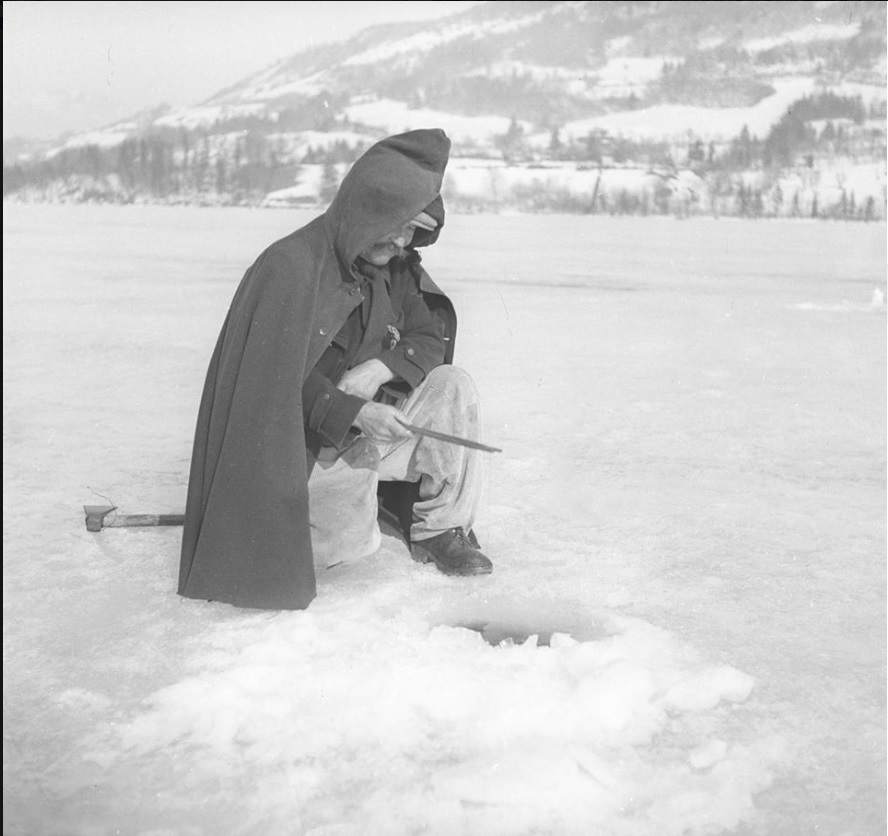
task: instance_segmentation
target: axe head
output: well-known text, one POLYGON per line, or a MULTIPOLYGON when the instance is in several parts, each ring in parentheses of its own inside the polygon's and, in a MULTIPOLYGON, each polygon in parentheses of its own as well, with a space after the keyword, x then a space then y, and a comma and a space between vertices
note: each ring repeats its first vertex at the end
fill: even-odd
POLYGON ((107 505, 101 506, 90 505, 84 507, 87 531, 96 532, 103 530, 104 518, 110 513, 116 509, 116 506, 107 505))

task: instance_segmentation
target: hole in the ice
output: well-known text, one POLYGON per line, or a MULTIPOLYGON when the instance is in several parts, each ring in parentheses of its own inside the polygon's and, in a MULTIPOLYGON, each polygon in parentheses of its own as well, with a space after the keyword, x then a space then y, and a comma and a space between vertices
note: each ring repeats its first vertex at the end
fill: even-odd
POLYGON ((503 643, 519 645, 527 641, 531 636, 536 635, 538 646, 549 646, 553 635, 557 633, 568 634, 581 641, 600 637, 602 631, 589 629, 581 631, 585 635, 577 635, 577 631, 562 627, 544 627, 537 629, 525 624, 512 624, 500 622, 472 621, 465 621, 452 625, 456 627, 472 630, 479 633, 487 643, 493 646, 498 646, 503 643))
POLYGON ((525 628, 516 628, 505 625, 482 622, 472 622, 454 625, 480 633, 486 642, 493 646, 498 646, 503 643, 522 644, 532 635, 538 635, 538 646, 549 646, 554 630, 529 631, 525 628))

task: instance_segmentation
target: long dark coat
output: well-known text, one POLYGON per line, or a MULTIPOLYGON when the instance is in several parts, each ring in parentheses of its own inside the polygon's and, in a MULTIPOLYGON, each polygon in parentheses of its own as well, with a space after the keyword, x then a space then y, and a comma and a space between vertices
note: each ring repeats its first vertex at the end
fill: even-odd
MULTIPOLYGON (((212 355, 199 408, 189 481, 178 586, 180 596, 227 602, 243 608, 305 609, 317 594, 310 536, 307 480, 313 460, 306 447, 301 396, 304 379, 359 302, 352 265, 359 252, 433 205, 442 225, 443 213, 439 195, 451 144, 442 130, 416 130, 383 140, 370 148, 351 168, 328 210, 309 224, 268 247, 246 273, 237 290, 212 355)), ((455 319, 451 304, 417 263, 416 275, 430 307, 443 318, 449 335, 447 362, 452 358, 455 319)), ((416 236, 416 247, 434 243, 441 228, 416 236)))

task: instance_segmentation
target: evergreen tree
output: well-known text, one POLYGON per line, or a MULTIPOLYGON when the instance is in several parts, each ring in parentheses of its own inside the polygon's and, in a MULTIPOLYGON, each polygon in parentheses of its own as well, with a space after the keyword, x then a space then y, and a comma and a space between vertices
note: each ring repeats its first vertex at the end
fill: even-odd
POLYGON ((332 162, 326 162, 323 167, 321 181, 319 191, 319 198, 323 204, 328 205, 332 202, 338 190, 340 181, 336 167, 332 162))

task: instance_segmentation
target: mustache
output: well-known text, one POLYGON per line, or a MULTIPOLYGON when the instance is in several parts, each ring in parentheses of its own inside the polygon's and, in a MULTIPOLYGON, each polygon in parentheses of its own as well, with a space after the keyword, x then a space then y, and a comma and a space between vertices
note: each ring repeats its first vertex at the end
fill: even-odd
POLYGON ((407 254, 406 248, 393 244, 383 244, 381 245, 377 245, 371 248, 370 252, 385 253, 392 253, 394 257, 404 258, 407 254))

